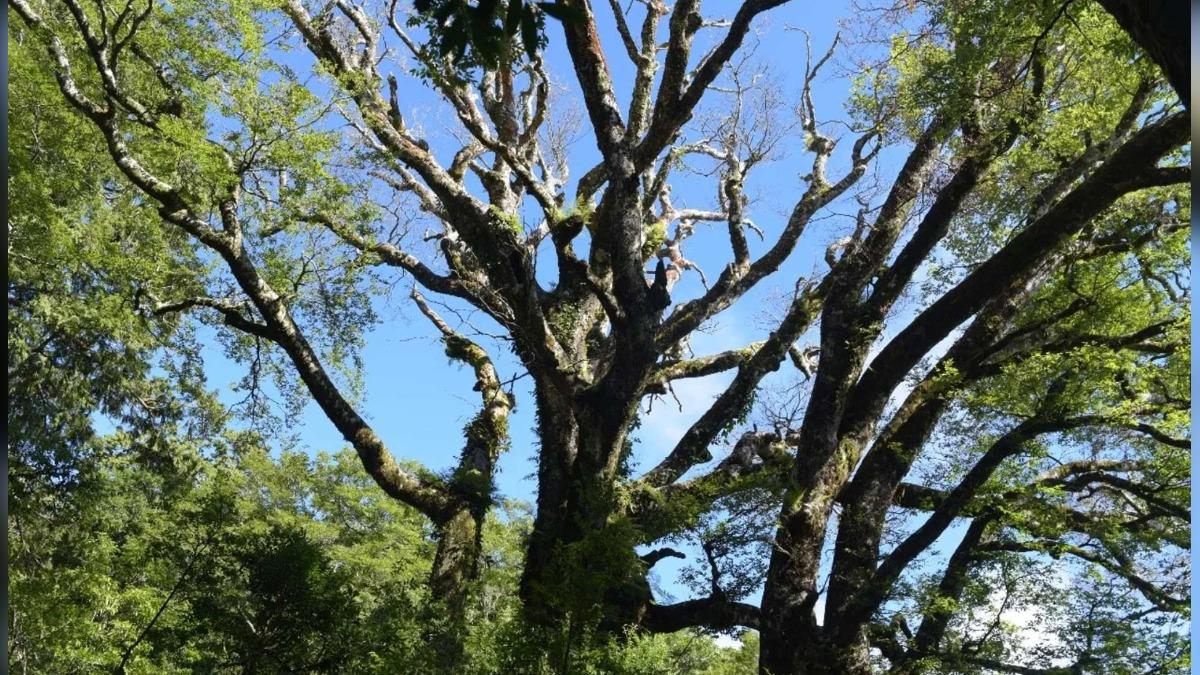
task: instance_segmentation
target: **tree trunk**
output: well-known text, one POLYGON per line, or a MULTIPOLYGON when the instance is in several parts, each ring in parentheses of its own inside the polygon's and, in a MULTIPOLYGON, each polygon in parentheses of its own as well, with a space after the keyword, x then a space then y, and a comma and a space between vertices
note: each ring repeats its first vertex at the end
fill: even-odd
POLYGON ((568 399, 547 387, 537 387, 535 394, 538 418, 538 434, 541 444, 538 460, 538 491, 535 518, 526 553, 519 590, 528 618, 535 623, 542 624, 554 620, 556 613, 552 611, 551 591, 546 587, 548 570, 555 555, 555 547, 566 531, 568 495, 572 461, 577 454, 578 429, 568 399))
POLYGON ((596 414, 597 405, 554 395, 552 391, 538 390, 539 433, 541 441, 537 511, 527 550, 520 590, 528 619, 538 625, 562 627, 565 621, 591 623, 594 628, 611 629, 636 623, 639 612, 650 601, 650 592, 635 547, 637 540, 631 522, 623 517, 617 478, 610 469, 612 457, 624 443, 625 429, 612 405, 596 414))
POLYGON ((436 617, 428 638, 439 667, 446 672, 458 671, 465 655, 465 641, 468 624, 466 613, 473 583, 478 574, 478 564, 481 554, 484 514, 477 509, 463 507, 452 514, 449 519, 438 527, 438 544, 430 577, 431 592, 440 609, 445 611, 444 617, 436 617))
POLYGON ((831 632, 817 622, 816 605, 819 595, 817 586, 822 550, 833 503, 851 468, 849 460, 858 456, 853 449, 844 443, 813 482, 812 488, 793 488, 786 497, 767 576, 762 608, 760 672, 774 675, 820 673, 869 674, 866 644, 858 634, 831 642, 831 632))
POLYGON ((868 641, 862 633, 849 640, 836 640, 828 638, 822 629, 814 626, 814 630, 793 637, 790 642, 783 644, 775 643, 769 650, 764 640, 760 654, 759 675, 871 675, 868 641))
POLYGON ((461 668, 469 622, 467 612, 482 553, 482 528, 491 505, 495 466, 501 452, 508 442, 508 419, 514 401, 501 387, 499 378, 486 353, 475 344, 450 330, 421 300, 418 305, 444 333, 448 355, 472 366, 476 373, 478 387, 484 406, 464 429, 465 443, 449 487, 454 500, 443 517, 436 520, 438 544, 430 578, 431 592, 446 614, 432 624, 438 627, 431 639, 439 667, 446 672, 458 672, 461 668))
POLYGON ((1100 4, 1115 18, 1118 23, 1132 38, 1162 69, 1171 85, 1180 97, 1185 108, 1190 112, 1190 34, 1189 5, 1182 0, 1099 0, 1100 4))
POLYGON ((822 538, 810 538, 803 533, 812 528, 812 524, 800 522, 800 518, 793 517, 785 520, 776 537, 777 544, 773 549, 763 596, 760 645, 760 674, 780 675, 807 672, 800 669, 802 661, 810 655, 823 651, 815 609, 817 599, 816 582, 820 560, 822 538))
MULTIPOLYGON (((804 644, 794 651, 794 669, 790 672, 796 675, 871 675, 867 641, 863 638, 847 644, 832 644, 820 639, 814 640, 812 645, 804 644)), ((782 672, 776 673, 772 675, 782 675, 782 672)))

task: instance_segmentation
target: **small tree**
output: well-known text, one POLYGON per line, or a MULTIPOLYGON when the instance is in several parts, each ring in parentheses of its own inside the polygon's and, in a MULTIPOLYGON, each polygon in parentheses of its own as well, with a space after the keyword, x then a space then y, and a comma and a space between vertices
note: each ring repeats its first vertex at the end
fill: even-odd
MULTIPOLYGON (((1187 115, 1112 19, 1092 3, 906 3, 862 12, 864 27, 892 33, 882 61, 858 68, 844 137, 817 119, 812 85, 836 53, 807 59, 800 102, 790 120, 738 55, 756 18, 786 1, 747 0, 727 22, 705 19, 696 0, 644 1, 604 16, 590 3, 419 3, 415 14, 391 4, 201 1, 170 4, 11 0, 17 41, 36 40, 66 102, 92 125, 125 184, 216 266, 196 293, 154 281, 138 297, 148 317, 205 312, 228 325, 231 350, 305 388, 386 493, 428 515, 439 533, 431 587, 460 621, 479 565, 480 535, 514 403, 484 345, 438 314, 424 293, 473 310, 498 325, 531 379, 537 418, 538 505, 524 560, 521 596, 530 621, 561 629, 563 644, 635 626, 653 632, 744 626, 761 630, 761 670, 772 673, 972 671, 1075 672, 1098 662, 1160 658, 1164 668, 1183 666, 1169 618, 1186 610, 1187 380, 1187 115), (352 369, 381 267, 402 270, 420 287, 410 298, 441 335, 450 358, 470 365, 482 401, 449 476, 404 468, 359 413, 332 368, 352 369), (795 281, 767 339, 717 354, 689 356, 688 338, 781 269, 814 219, 856 201, 848 236, 826 243, 824 275, 795 281), (1000 629, 1010 602, 1055 594, 1054 579, 1031 574, 1050 558, 1085 562, 1092 606, 1128 612, 1067 626, 1042 671, 1005 660, 1027 658, 1000 629), (728 371, 733 380, 654 468, 633 476, 627 462, 642 399, 667 393, 674 381, 728 371), (552 114, 551 82, 535 45, 542 11, 556 12, 600 161, 582 172, 569 195, 565 116, 552 114), (709 566, 709 595, 668 606, 655 603, 645 574, 670 548, 639 555, 636 548, 700 530, 709 566), (812 161, 785 221, 755 224, 748 219, 747 182, 796 131, 812 161), (401 74, 435 89, 452 109, 463 143, 449 163, 440 162, 401 108, 401 74), (384 188, 406 196, 436 225, 437 258, 419 258, 373 198, 384 188), (685 253, 706 221, 727 231, 729 263, 710 280, 685 253), (789 359, 807 379, 781 405, 754 405, 766 377, 789 359), (713 180, 713 209, 678 208, 670 187, 684 180, 713 180), (886 146, 907 153, 887 188, 863 181, 886 146), (966 527, 939 573, 917 565, 956 522, 966 527), (303 48, 330 91, 317 90, 278 49, 303 48), (766 575, 761 609, 737 598, 758 582, 721 576, 733 560, 743 576, 766 575), (628 57, 634 84, 620 106, 608 60, 628 57), (603 52, 600 21, 614 24, 624 55, 603 52), (674 291, 685 273, 701 277, 704 293, 685 299, 674 291), (719 115, 698 112, 715 91, 732 99, 719 115), (386 40, 413 64, 407 73, 389 66, 386 40), (693 53, 697 36, 711 29, 720 35, 707 54, 693 53), (543 249, 557 262, 551 284, 535 265, 543 249), (733 433, 733 452, 712 466, 712 450, 733 433), (684 160, 708 162, 700 178, 677 171, 684 160), (1140 598, 1116 600, 1119 587, 1140 598)), ((854 39, 868 53, 872 30, 854 39)))

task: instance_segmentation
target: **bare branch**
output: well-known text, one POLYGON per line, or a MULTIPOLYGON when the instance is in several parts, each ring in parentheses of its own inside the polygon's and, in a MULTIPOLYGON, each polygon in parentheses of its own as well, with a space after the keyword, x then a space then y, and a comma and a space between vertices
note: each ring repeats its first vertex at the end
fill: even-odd
POLYGON ((711 459, 708 447, 722 428, 741 414, 751 402, 751 395, 766 374, 777 369, 793 344, 809 326, 819 310, 825 289, 824 284, 818 286, 810 285, 798 291, 786 315, 765 343, 739 370, 733 381, 717 400, 685 434, 668 456, 641 479, 652 485, 664 485, 673 482, 693 465, 711 459))
POLYGON ((649 128, 637 148, 635 162, 638 172, 645 170, 666 147, 691 114, 705 92, 743 42, 753 20, 758 14, 783 4, 788 0, 746 0, 739 8, 724 38, 703 60, 688 85, 683 85, 693 35, 699 26, 698 0, 686 0, 676 3, 670 21, 670 35, 664 69, 649 128))
POLYGON ((250 303, 246 301, 235 302, 231 300, 205 297, 193 297, 173 302, 157 304, 152 310, 155 315, 159 316, 182 311, 197 307, 207 308, 216 310, 223 315, 225 325, 235 328, 249 334, 274 342, 278 340, 279 336, 272 328, 264 324, 257 323, 245 317, 242 311, 248 308, 250 303))

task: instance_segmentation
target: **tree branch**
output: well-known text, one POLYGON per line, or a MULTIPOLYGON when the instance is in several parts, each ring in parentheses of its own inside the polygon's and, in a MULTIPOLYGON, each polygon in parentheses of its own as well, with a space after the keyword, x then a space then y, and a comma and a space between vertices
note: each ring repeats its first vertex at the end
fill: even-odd
POLYGON ((668 605, 651 604, 647 607, 641 621, 640 627, 651 633, 669 633, 692 627, 703 627, 716 630, 733 628, 738 626, 757 629, 760 621, 760 611, 758 607, 745 603, 730 601, 722 597, 709 597, 668 605))
POLYGON ((743 42, 753 20, 758 14, 783 4, 789 0, 746 0, 739 8, 725 36, 715 49, 705 56, 688 84, 683 86, 692 37, 699 26, 697 11, 699 0, 684 0, 676 3, 670 21, 670 34, 663 74, 648 130, 635 151, 635 165, 639 173, 652 164, 687 120, 705 92, 743 42))
POLYGON ((47 30, 39 17, 21 0, 12 0, 18 12, 42 38, 52 55, 61 89, 68 102, 81 110, 97 127, 107 142, 109 153, 118 167, 137 188, 159 204, 159 213, 166 221, 176 225, 221 256, 239 286, 256 308, 275 342, 284 350, 317 403, 347 440, 355 447, 367 471, 388 494, 418 509, 436 521, 445 515, 446 494, 440 482, 430 476, 417 476, 401 468, 374 432, 342 395, 292 317, 282 298, 262 277, 244 246, 237 210, 240 188, 235 182, 217 205, 223 229, 219 232, 210 228, 184 199, 178 189, 154 177, 133 157, 115 123, 111 91, 107 109, 101 109, 80 94, 70 74, 70 64, 60 41, 47 30))
POLYGON ((1110 158, 1043 216, 1023 230, 998 252, 925 310, 887 344, 866 370, 855 389, 844 426, 849 428, 863 423, 877 414, 896 385, 924 354, 991 298, 1004 294, 1006 289, 1024 285, 1032 278, 1038 268, 1097 216, 1123 195, 1159 182, 1161 171, 1171 176, 1178 174, 1186 180, 1188 170, 1155 170, 1154 166, 1162 156, 1186 140, 1187 115, 1177 113, 1140 131, 1113 153, 1110 158))
POLYGON ((249 303, 245 301, 241 302, 204 297, 194 297, 174 302, 157 304, 151 311, 157 316, 183 311, 197 307, 215 309, 223 315, 225 325, 235 328, 249 334, 274 342, 279 341, 280 335, 269 326, 249 320, 241 312, 249 303))
POLYGON ((720 430, 739 418, 751 406, 753 392, 766 374, 777 369, 793 344, 810 325, 820 308, 826 290, 823 282, 820 286, 810 285, 798 291, 785 317, 763 346, 739 369, 733 381, 710 408, 691 426, 668 456, 640 479, 652 485, 665 485, 673 482, 693 465, 712 459, 708 448, 720 430))
POLYGON ((993 443, 990 447, 930 515, 926 521, 904 540, 881 562, 874 575, 872 581, 847 600, 839 614, 839 619, 845 627, 859 625, 870 616, 884 599, 905 568, 940 535, 968 504, 973 496, 1005 459, 1021 451, 1025 443, 1038 435, 1068 430, 1089 424, 1093 419, 1084 417, 1047 421, 1034 418, 1021 423, 993 443))

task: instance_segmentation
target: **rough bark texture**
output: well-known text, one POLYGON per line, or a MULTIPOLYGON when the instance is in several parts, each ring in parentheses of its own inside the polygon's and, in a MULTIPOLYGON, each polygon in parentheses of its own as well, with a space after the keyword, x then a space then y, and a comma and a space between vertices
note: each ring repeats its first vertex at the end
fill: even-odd
POLYGON ((1185 107, 1190 111, 1190 62, 1190 31, 1191 21, 1188 3, 1181 0, 1097 0, 1102 5, 1161 68, 1185 107))

